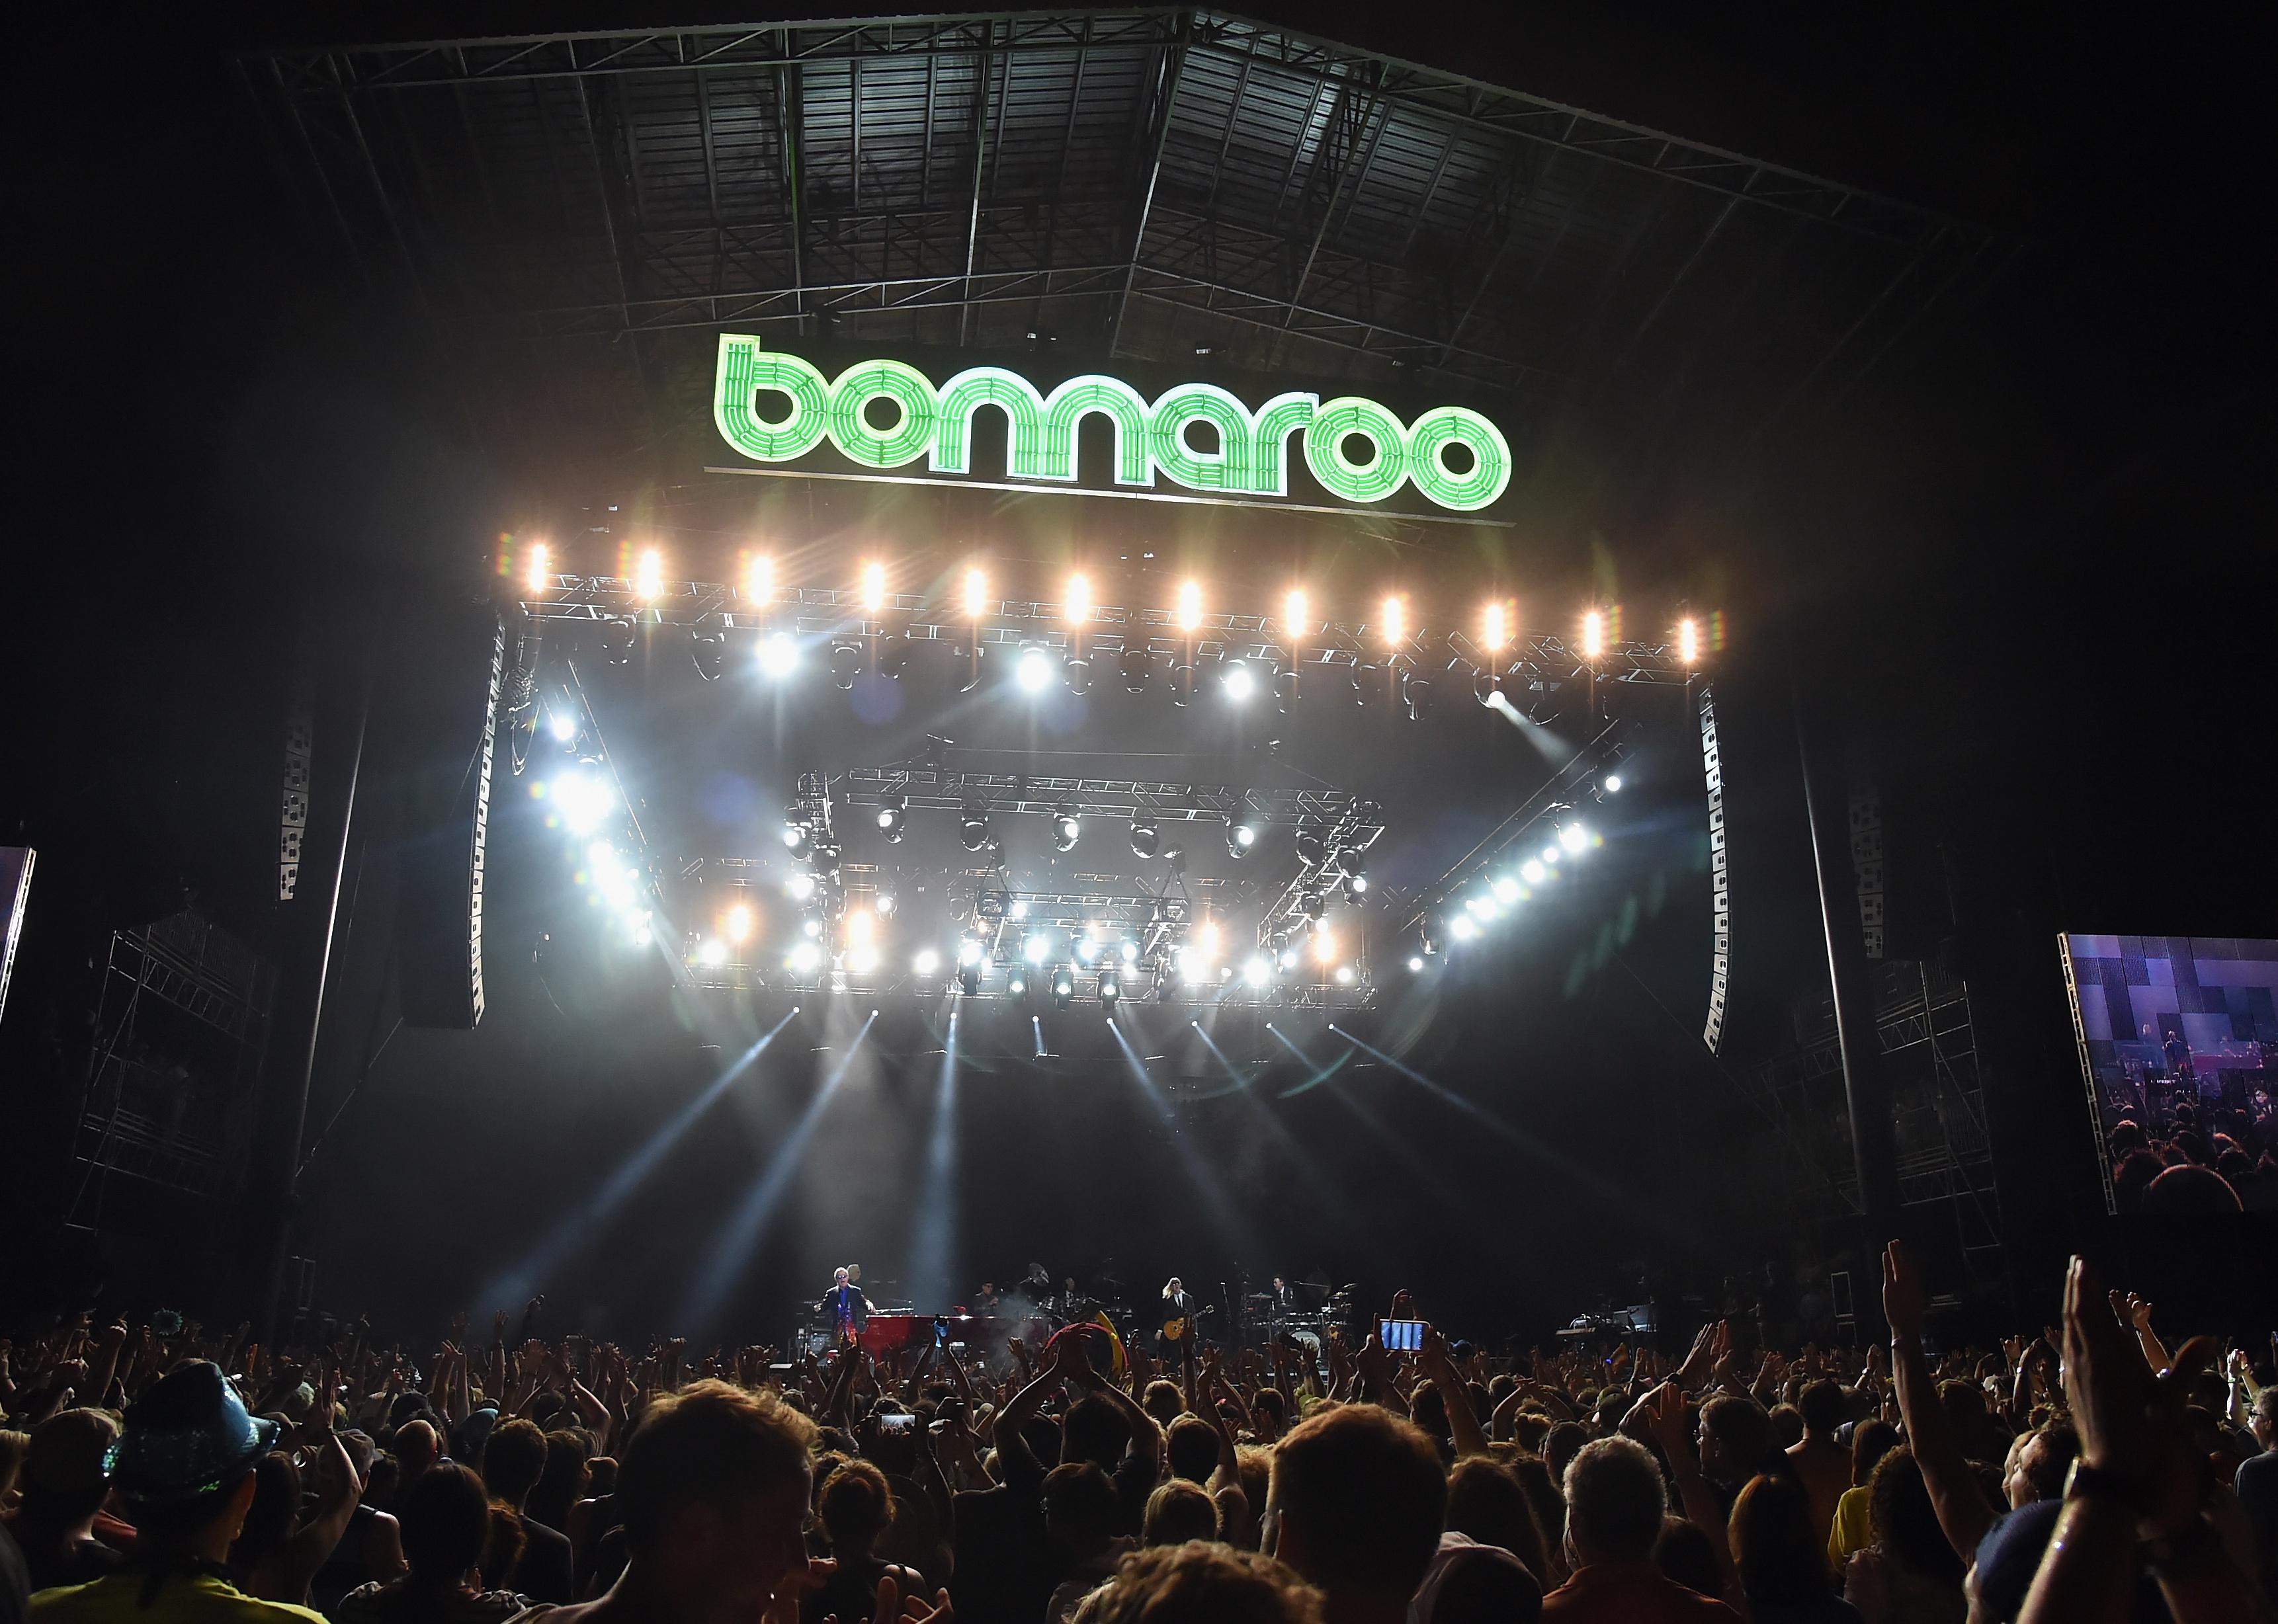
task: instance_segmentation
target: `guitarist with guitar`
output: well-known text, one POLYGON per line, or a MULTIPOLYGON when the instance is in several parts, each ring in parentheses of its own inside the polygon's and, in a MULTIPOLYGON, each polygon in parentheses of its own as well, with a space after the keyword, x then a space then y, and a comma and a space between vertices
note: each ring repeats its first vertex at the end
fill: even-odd
POLYGON ((1201 1308, 1185 1290, 1180 1278, 1173 1276, 1162 1290, 1158 1345, 1161 1354, 1166 1360, 1179 1356, 1180 1351, 1192 1344, 1196 1322, 1213 1312, 1210 1308, 1201 1308))

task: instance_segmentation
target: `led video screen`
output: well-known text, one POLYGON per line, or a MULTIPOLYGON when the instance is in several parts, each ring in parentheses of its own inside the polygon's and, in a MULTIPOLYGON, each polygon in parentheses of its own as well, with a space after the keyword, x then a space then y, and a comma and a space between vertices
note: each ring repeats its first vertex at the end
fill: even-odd
POLYGON ((2278 1054, 2278 941, 2249 938, 2066 934, 2060 946, 2108 1208, 2118 1214, 2167 1215, 2278 1210, 2278 1123, 2272 1100, 2278 1087, 2267 1057, 2278 1054))

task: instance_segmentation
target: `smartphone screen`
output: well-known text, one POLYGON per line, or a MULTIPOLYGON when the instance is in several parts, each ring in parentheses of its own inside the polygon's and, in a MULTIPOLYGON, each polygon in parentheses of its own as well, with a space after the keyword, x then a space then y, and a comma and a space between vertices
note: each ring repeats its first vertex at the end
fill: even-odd
POLYGON ((1403 1352, 1420 1351, 1425 1322, 1419 1320, 1384 1319, 1380 1322, 1380 1341, 1387 1351, 1403 1352))
POLYGON ((876 1418, 880 1431, 902 1431, 910 1430, 913 1426, 916 1417, 913 1413, 884 1413, 876 1418))

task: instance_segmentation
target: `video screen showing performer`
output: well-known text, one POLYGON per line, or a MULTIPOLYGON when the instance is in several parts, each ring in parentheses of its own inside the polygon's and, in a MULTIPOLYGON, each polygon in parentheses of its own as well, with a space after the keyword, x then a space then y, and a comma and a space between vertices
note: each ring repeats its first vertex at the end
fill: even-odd
POLYGON ((2268 1057, 2278 1053, 2278 940, 2083 934, 2059 939, 2086 1086, 2096 1118, 2107 1205, 2116 1213, 2159 1216, 2278 1210, 2278 1086, 2268 1057))

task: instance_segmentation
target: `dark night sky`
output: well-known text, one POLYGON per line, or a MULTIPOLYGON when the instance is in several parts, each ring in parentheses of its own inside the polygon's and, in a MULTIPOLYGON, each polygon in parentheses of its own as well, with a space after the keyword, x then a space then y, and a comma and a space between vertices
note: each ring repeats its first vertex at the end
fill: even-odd
MULTIPOLYGON (((1731 675, 1732 752, 1754 782, 1738 805, 1743 1030, 1768 1047, 1793 995, 1821 972, 1785 710, 1791 675, 1831 689, 1876 737, 1922 909, 1955 905, 1990 1053, 2002 1066, 2011 1204, 2032 1214, 2033 1267, 2086 1224, 2077 1088, 2051 942, 2058 928, 2278 935, 2267 871, 2271 669, 2269 319, 2261 77, 2273 52, 2268 7, 2177 7, 2123 17, 2060 7, 1683 7, 1629 3, 1562 7, 1256 6, 1268 18, 1903 197, 2033 238, 2039 248, 1992 298, 1876 398, 1702 492, 1666 488, 1667 469, 1642 467, 1609 542, 1631 579, 1713 563, 1758 610, 1755 641, 1731 675)), ((195 893, 219 916, 258 934, 289 600, 301 588, 434 572, 433 536, 480 534, 514 482, 467 450, 441 381, 386 342, 288 206, 219 60, 228 46, 294 39, 308 12, 273 7, 55 49, 65 65, 30 75, 18 149, 18 484, 33 499, 14 533, 19 612, 1 658, 7 694, 0 837, 43 848, 42 903, 0 1040, 0 1092, 26 1111, 77 1086, 88 943, 195 893)), ((326 12, 326 34, 345 40, 697 19, 649 6, 346 7, 326 12)), ((429 1159, 417 1134, 378 1137, 401 1162, 343 1176, 358 1201, 476 1200, 497 1157, 436 1127, 429 1159)), ((451 1276, 462 1291, 501 1264, 472 1246, 451 1276)), ((492 1190, 481 1221, 511 1231, 513 1197, 492 1190)), ((378 1295, 408 1315, 437 1306, 393 1283, 378 1295)), ((1643 1148, 1607 1159, 1616 1176, 1644 1170, 1643 1148)), ((637 1277, 638 1247, 604 1267, 637 1277)))

